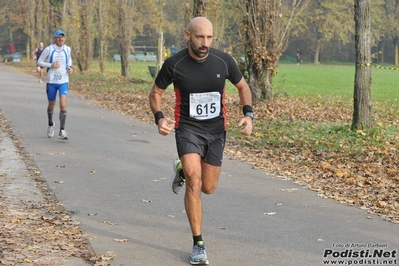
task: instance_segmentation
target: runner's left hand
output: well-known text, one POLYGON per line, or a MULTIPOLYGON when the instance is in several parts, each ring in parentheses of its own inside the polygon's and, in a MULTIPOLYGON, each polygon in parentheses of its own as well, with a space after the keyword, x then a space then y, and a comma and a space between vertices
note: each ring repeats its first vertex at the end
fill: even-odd
POLYGON ((240 130, 240 133, 243 135, 248 136, 252 133, 253 121, 251 117, 247 116, 243 118, 242 118, 238 124, 239 128, 240 127, 244 126, 244 128, 240 130))

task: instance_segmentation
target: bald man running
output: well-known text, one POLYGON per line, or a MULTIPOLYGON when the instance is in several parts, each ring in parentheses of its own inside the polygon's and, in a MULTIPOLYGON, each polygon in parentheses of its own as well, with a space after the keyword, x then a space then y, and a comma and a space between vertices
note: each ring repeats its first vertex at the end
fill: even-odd
POLYGON ((249 87, 238 68, 233 58, 227 54, 210 47, 213 39, 213 27, 211 22, 202 16, 192 19, 184 33, 189 47, 182 50, 165 61, 157 76, 149 96, 150 105, 160 134, 166 136, 175 129, 175 137, 179 160, 175 161, 173 165, 175 173, 172 178, 172 191, 177 194, 186 184, 184 200, 186 211, 193 237, 193 245, 190 263, 194 265, 203 264, 209 264, 205 246, 202 236, 202 206, 201 193, 212 194, 216 189, 220 175, 226 136, 226 129, 225 82, 227 78, 237 88, 240 101, 244 114, 238 124, 241 128, 241 134, 250 135, 252 131, 252 123, 253 117, 251 93, 249 87), (173 82, 176 99, 174 120, 163 116, 161 105, 162 93, 173 82))

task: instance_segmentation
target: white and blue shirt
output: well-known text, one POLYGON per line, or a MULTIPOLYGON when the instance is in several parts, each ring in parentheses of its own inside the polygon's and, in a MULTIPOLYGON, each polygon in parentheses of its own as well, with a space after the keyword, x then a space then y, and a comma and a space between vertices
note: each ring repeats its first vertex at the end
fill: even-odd
POLYGON ((44 49, 44 50, 39 58, 37 63, 39 66, 48 68, 47 73, 46 82, 50 84, 61 84, 69 82, 68 72, 67 71, 68 67, 72 66, 71 49, 68 45, 64 45, 60 47, 55 44, 52 44, 44 49), (52 63, 58 60, 60 67, 56 69, 51 67, 52 63))

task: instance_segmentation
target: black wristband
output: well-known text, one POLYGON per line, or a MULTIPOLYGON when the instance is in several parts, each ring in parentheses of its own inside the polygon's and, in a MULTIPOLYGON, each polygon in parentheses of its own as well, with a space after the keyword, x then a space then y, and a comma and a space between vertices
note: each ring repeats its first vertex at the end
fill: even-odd
POLYGON ((162 112, 160 111, 159 111, 155 113, 154 116, 156 125, 158 125, 158 121, 162 118, 164 118, 164 116, 162 112))
POLYGON ((244 115, 249 112, 253 112, 252 106, 248 105, 244 105, 246 106, 243 106, 243 113, 244 115))

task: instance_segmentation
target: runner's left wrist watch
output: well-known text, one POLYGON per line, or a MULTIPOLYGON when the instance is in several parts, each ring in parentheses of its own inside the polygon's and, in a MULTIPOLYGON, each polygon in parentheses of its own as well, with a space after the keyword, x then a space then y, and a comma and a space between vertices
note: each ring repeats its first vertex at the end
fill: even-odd
POLYGON ((252 112, 247 112, 246 111, 245 116, 251 117, 252 121, 254 118, 254 113, 252 112))

